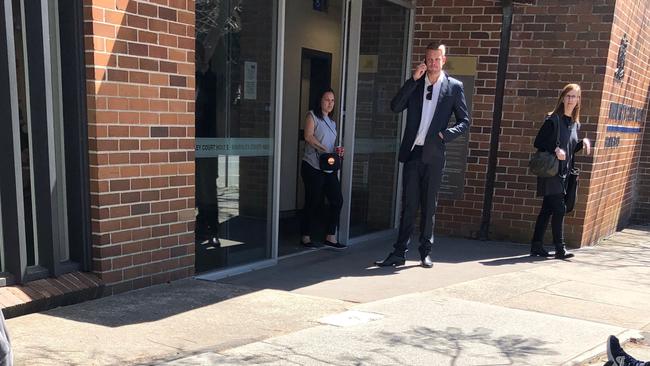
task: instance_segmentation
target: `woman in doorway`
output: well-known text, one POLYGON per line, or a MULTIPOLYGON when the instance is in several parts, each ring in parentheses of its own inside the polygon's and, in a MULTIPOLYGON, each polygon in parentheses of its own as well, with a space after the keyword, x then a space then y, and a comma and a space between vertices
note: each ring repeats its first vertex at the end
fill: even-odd
POLYGON ((346 245, 339 243, 336 238, 336 232, 338 227, 340 213, 343 201, 340 183, 336 171, 325 171, 320 169, 319 158, 320 154, 337 152, 339 156, 343 157, 343 147, 335 147, 337 136, 336 123, 330 118, 335 102, 335 96, 333 90, 328 88, 322 92, 314 108, 308 112, 305 121, 304 135, 305 145, 301 168, 301 175, 305 189, 305 202, 301 219, 301 245, 311 248, 319 246, 311 241, 312 224, 324 197, 328 197, 329 209, 325 216, 326 232, 325 245, 337 249, 345 249, 346 245))
POLYGON ((577 133, 580 124, 581 90, 579 84, 568 84, 563 88, 553 111, 549 112, 544 123, 536 136, 534 146, 541 151, 554 152, 559 162, 558 173, 554 176, 546 178, 538 177, 537 184, 537 196, 544 196, 540 212, 536 222, 532 241, 531 256, 547 257, 552 256, 543 248, 543 239, 550 217, 551 222, 553 241, 556 250, 554 256, 558 259, 570 258, 574 256, 565 249, 563 230, 563 225, 566 208, 565 200, 569 175, 574 168, 574 154, 584 148, 586 155, 590 153, 591 146, 589 139, 585 138, 579 141, 577 133))

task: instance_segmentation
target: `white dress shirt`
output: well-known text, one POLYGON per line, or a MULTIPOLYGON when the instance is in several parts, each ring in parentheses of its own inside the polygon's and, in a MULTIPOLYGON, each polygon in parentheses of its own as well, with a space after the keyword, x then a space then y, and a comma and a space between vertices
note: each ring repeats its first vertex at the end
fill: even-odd
POLYGON ((425 77, 425 83, 423 97, 422 115, 417 135, 411 150, 417 145, 424 145, 427 133, 435 113, 442 83, 444 76, 443 72, 441 72, 438 78, 433 85, 431 101, 427 99, 426 96, 428 92, 427 88, 432 84, 426 74, 422 77, 425 77))

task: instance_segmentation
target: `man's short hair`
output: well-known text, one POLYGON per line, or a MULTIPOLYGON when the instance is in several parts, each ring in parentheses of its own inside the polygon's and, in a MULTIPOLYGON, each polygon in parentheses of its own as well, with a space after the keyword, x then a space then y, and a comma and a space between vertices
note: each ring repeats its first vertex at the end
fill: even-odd
POLYGON ((432 42, 427 45, 426 50, 425 52, 429 50, 438 50, 442 51, 442 55, 444 56, 446 55, 446 51, 447 49, 445 45, 441 43, 437 42, 432 42))

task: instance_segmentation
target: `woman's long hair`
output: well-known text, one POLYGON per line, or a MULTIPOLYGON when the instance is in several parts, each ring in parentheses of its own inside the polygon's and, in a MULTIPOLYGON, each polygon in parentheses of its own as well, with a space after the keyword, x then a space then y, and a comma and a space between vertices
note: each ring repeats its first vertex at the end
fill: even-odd
POLYGON ((564 99, 567 94, 571 91, 576 90, 578 93, 578 100, 576 105, 572 112, 572 120, 577 123, 580 123, 580 118, 581 96, 581 90, 580 85, 573 83, 564 86, 555 106, 554 110, 548 113, 549 116, 553 114, 558 114, 558 116, 564 116, 564 99))
MULTIPOLYGON (((318 99, 314 101, 312 109, 314 113, 319 119, 323 119, 324 117, 323 112, 321 106, 321 102, 323 97, 327 92, 331 93, 335 96, 334 90, 329 87, 327 87, 320 93, 318 99)), ((329 115, 330 119, 333 119, 334 111, 333 109, 332 111, 329 115)))

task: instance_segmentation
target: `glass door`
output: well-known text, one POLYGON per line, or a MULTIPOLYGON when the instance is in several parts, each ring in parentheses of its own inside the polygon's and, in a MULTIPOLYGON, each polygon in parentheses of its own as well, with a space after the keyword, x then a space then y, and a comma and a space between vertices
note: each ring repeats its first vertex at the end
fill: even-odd
POLYGON ((275 56, 276 5, 274 1, 230 0, 196 0, 196 110, 195 117, 196 149, 195 153, 196 189, 196 272, 246 265, 273 257, 272 240, 274 233, 272 222, 274 146, 275 56))
POLYGON ((365 237, 395 229, 398 212, 399 163, 397 157, 402 130, 403 115, 393 113, 390 109, 390 102, 403 83, 408 68, 412 4, 404 1, 371 0, 349 2, 349 21, 347 79, 345 106, 345 145, 348 158, 344 161, 343 182, 345 203, 341 223, 341 240, 365 237))

